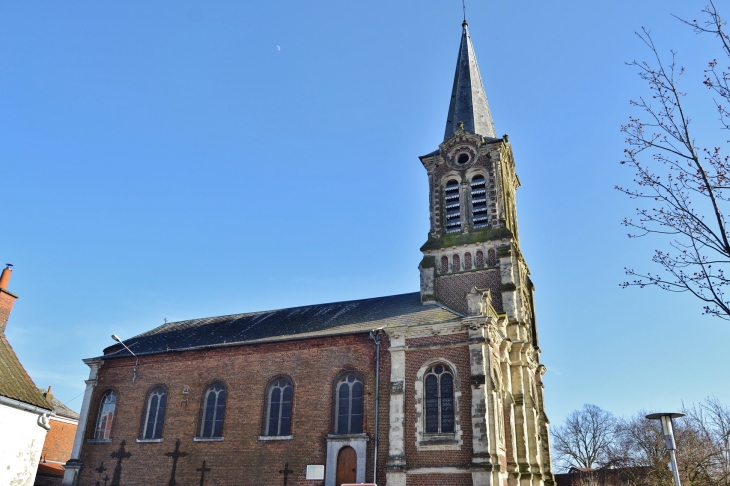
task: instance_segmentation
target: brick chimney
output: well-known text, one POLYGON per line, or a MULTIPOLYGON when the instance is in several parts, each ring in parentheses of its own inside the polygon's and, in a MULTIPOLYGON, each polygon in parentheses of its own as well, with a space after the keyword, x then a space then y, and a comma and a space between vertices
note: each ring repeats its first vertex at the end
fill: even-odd
POLYGON ((53 395, 51 391, 52 391, 52 386, 49 386, 47 391, 43 393, 44 397, 48 403, 48 404, 52 406, 53 395))
POLYGON ((0 278, 0 334, 4 334, 11 310, 12 310, 15 300, 17 296, 7 290, 12 272, 12 264, 7 264, 6 268, 1 271, 0 278))

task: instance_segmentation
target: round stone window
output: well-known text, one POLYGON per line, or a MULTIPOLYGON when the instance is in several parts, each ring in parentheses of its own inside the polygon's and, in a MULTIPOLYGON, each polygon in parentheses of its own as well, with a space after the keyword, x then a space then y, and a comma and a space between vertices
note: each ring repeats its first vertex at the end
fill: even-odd
POLYGON ((457 159, 457 163, 461 165, 467 164, 469 162, 470 158, 469 154, 466 153, 462 153, 458 155, 457 159))

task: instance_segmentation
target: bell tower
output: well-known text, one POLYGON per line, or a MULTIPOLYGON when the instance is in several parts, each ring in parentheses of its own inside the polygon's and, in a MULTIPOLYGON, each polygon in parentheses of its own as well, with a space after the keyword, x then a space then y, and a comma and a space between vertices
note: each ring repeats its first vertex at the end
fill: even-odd
POLYGON ((427 241, 421 248, 423 258, 419 266, 421 282, 421 298, 424 303, 437 302, 465 316, 479 314, 478 306, 470 305, 469 295, 475 289, 490 291, 493 307, 500 313, 505 312, 513 319, 533 325, 532 302, 532 285, 527 267, 520 251, 515 204, 515 193, 520 184, 515 169, 511 146, 507 135, 497 137, 467 24, 464 20, 444 138, 438 149, 419 158, 427 171, 429 186, 430 227, 427 241))
POLYGON ((421 302, 425 305, 440 305, 460 314, 469 325, 469 343, 469 358, 471 365, 471 401, 481 407, 472 411, 472 430, 489 430, 481 439, 475 438, 472 461, 472 485, 518 484, 528 486, 554 486, 549 443, 548 419, 544 409, 542 377, 547 370, 541 363, 530 273, 520 248, 515 198, 520 182, 516 174, 512 148, 507 135, 497 137, 467 24, 464 20, 444 137, 437 150, 419 158, 428 175, 430 226, 427 240, 421 248, 424 257, 419 265, 421 302), (490 425, 481 425, 482 418, 490 425))

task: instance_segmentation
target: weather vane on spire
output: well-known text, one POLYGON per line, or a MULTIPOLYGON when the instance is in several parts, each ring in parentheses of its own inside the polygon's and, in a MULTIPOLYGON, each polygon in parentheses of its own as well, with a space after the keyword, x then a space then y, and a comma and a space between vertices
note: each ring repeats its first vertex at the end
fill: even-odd
POLYGON ((465 0, 462 0, 463 13, 463 17, 464 17, 463 21, 466 22, 466 11, 465 0))

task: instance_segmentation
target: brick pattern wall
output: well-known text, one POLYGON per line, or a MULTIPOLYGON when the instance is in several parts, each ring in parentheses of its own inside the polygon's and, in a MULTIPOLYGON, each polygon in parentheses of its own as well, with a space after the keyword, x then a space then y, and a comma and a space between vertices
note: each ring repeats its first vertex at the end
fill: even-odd
POLYGON ((465 473, 463 474, 412 474, 407 476, 407 486, 472 486, 472 477, 470 473, 465 473))
POLYGON ((46 436, 42 452, 41 457, 48 461, 66 462, 70 459, 77 425, 52 419, 51 417, 50 424, 51 428, 48 432, 46 436))
POLYGON ((466 294, 475 286, 479 288, 491 288, 492 304, 497 312, 502 312, 502 298, 499 289, 501 282, 499 271, 495 270, 476 271, 458 274, 442 275, 436 277, 435 286, 436 297, 438 301, 450 308, 464 315, 468 313, 466 294))
MULTIPOLYGON (((92 486, 103 477, 94 470, 103 462, 111 479, 116 462, 110 454, 119 449, 121 440, 126 440, 126 450, 133 454, 122 462, 122 485, 169 484, 173 459, 164 455, 174 450, 176 438, 181 440, 180 451, 188 454, 179 459, 176 476, 177 484, 200 484, 200 473, 196 471, 204 461, 211 470, 206 476, 206 486, 282 484, 283 477, 279 472, 287 461, 293 473, 288 478, 288 485, 322 486, 324 481, 305 481, 306 464, 326 464, 326 436, 333 431, 333 386, 338 374, 347 368, 362 375, 365 389, 364 431, 369 435, 366 482, 372 482, 375 370, 374 345, 367 335, 356 335, 158 355, 141 358, 137 382, 131 383, 133 360, 109 360, 102 366, 92 402, 86 438, 91 437, 98 412, 98 402, 105 391, 111 388, 118 392, 116 415, 111 433, 113 443, 84 443, 81 455, 82 467, 78 485, 92 486), (294 384, 292 420, 292 440, 260 441, 265 404, 265 388, 271 378, 278 375, 288 375, 294 384), (202 395, 208 385, 215 381, 224 382, 228 392, 222 442, 193 442, 197 434, 202 395), (137 443, 145 398, 148 389, 163 383, 169 392, 162 443, 137 443), (186 386, 190 395, 181 394, 186 386)), ((379 459, 380 469, 384 470, 388 448, 387 435, 389 391, 387 384, 390 368, 387 337, 383 336, 381 355, 380 440, 379 459)), ((378 479, 384 485, 384 471, 378 479)))
MULTIPOLYGON (((404 399, 405 413, 405 445, 408 468, 444 466, 467 466, 471 464, 472 452, 471 403, 470 377, 471 373, 469 350, 468 346, 458 346, 433 349, 425 349, 410 350, 406 352, 406 378, 404 399), (463 443, 460 450, 418 451, 416 444, 416 421, 423 417, 417 417, 415 389, 415 380, 418 372, 426 362, 435 358, 442 358, 456 365, 455 390, 461 392, 458 405, 459 410, 463 443)), ((438 344, 463 341, 469 337, 467 333, 455 334, 405 340, 407 346, 438 344)), ((409 475, 407 484, 411 484, 411 476, 409 475)), ((413 483, 417 484, 442 484, 440 483, 413 483)), ((444 475, 429 476, 426 477, 436 477, 444 475)))

